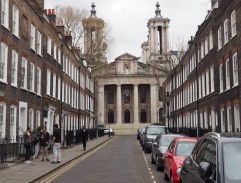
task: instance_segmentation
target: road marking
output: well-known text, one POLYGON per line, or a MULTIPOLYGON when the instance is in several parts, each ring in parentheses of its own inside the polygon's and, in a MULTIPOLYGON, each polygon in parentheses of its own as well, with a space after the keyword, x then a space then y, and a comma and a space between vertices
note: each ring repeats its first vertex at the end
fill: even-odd
POLYGON ((97 147, 89 152, 88 152, 84 155, 82 155, 78 158, 74 160, 65 166, 64 164, 64 167, 60 168, 60 170, 55 173, 52 173, 54 174, 48 176, 47 178, 39 183, 49 183, 55 179, 59 176, 67 171, 88 157, 93 154, 100 149, 106 145, 114 139, 117 137, 115 137, 110 140, 97 147))

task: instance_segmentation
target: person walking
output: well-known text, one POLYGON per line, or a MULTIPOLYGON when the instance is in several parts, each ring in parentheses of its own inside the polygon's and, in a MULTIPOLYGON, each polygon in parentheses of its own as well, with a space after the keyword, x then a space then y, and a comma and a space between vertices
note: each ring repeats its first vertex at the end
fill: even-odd
POLYGON ((85 152, 86 148, 86 141, 88 140, 89 132, 86 128, 84 125, 80 133, 81 138, 83 146, 83 149, 85 152))
POLYGON ((47 161, 49 161, 48 156, 48 146, 49 138, 49 134, 46 130, 46 127, 44 126, 41 131, 39 137, 40 137, 39 141, 40 139, 40 149, 42 156, 42 160, 40 161, 44 161, 44 157, 46 160, 47 161))
POLYGON ((52 142, 53 146, 54 160, 50 163, 60 163, 61 161, 61 143, 60 145, 61 139, 61 133, 59 127, 58 129, 58 124, 54 124, 54 128, 52 142))
POLYGON ((27 127, 27 131, 25 131, 23 135, 24 139, 25 155, 25 163, 31 163, 30 158, 32 155, 32 146, 31 131, 30 133, 31 129, 30 127, 27 127))

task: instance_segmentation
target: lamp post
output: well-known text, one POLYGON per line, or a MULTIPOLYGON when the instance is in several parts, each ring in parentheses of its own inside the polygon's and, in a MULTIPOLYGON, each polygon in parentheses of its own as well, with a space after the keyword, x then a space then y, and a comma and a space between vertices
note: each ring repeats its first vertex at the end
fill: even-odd
POLYGON ((169 112, 170 98, 170 93, 168 92, 166 93, 166 97, 167 111, 168 125, 167 125, 169 129, 169 112))

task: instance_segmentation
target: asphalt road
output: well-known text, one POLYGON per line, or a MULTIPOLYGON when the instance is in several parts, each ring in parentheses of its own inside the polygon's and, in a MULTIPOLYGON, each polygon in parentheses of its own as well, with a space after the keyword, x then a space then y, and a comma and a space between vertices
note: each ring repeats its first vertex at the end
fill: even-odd
MULTIPOLYGON (((52 176, 52 178, 50 182, 55 183, 128 183, 165 183, 164 178, 163 172, 159 172, 155 170, 155 165, 151 164, 151 160, 150 155, 143 152, 139 144, 139 140, 136 140, 136 136, 117 136, 107 143, 93 151, 88 153, 84 156, 71 163, 71 165, 59 170, 59 172, 52 176)), ((88 149, 88 142, 87 147, 88 149)))

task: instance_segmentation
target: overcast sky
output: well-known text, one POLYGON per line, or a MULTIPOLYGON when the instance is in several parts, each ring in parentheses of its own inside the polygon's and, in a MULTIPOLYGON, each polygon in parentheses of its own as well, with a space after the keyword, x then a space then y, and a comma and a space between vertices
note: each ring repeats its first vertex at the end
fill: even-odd
POLYGON ((182 37, 188 40, 195 35, 197 28, 204 20, 207 13, 211 6, 210 0, 141 0, 45 0, 45 9, 49 9, 53 8, 57 5, 68 5, 90 11, 92 2, 95 2, 97 18, 101 18, 111 26, 112 30, 112 35, 114 38, 114 42, 111 55, 108 57, 109 62, 114 61, 114 59, 122 54, 127 52, 137 57, 141 57, 141 44, 145 41, 147 41, 148 30, 147 25, 148 20, 155 17, 156 3, 157 1, 159 2, 162 16, 170 19, 170 41, 174 42, 177 38, 182 37))

